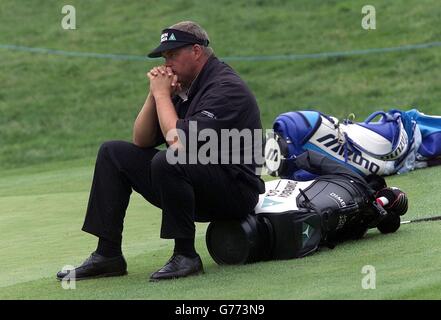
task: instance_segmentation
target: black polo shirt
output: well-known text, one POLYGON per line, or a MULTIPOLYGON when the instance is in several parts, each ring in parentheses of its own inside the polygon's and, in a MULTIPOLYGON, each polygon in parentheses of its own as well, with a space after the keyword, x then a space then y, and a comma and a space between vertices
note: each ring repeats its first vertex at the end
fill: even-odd
MULTIPOLYGON (((178 117, 176 128, 182 130, 187 138, 191 135, 190 130, 197 123, 197 133, 193 132, 193 136, 203 129, 212 129, 218 133, 219 155, 232 152, 232 143, 229 150, 220 150, 221 129, 236 129, 240 131, 248 128, 252 133, 254 129, 262 129, 259 109, 255 97, 244 82, 231 67, 222 62, 212 55, 208 60, 191 86, 187 94, 188 98, 185 102, 180 96, 173 97, 173 101, 178 117), (191 127, 189 121, 194 121, 191 127)), ((243 181, 260 192, 264 193, 264 183, 256 173, 256 169, 254 148, 262 148, 254 139, 251 145, 242 141, 240 145, 241 159, 239 164, 220 164, 220 158, 219 163, 232 177, 243 181), (253 164, 243 157, 244 152, 250 152, 253 156, 253 164)), ((158 144, 165 142, 164 137, 159 137, 158 144)))

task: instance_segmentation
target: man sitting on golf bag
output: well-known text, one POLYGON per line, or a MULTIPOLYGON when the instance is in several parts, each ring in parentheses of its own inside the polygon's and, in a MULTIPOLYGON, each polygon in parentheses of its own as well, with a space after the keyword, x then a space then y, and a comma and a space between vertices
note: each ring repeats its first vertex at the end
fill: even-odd
POLYGON ((376 227, 383 233, 394 233, 400 226, 400 216, 406 213, 408 206, 406 194, 396 188, 387 187, 384 179, 376 174, 364 177, 340 163, 312 150, 308 150, 296 158, 291 160, 296 167, 318 175, 316 179, 308 181, 300 181, 281 179, 266 182, 266 193, 261 195, 253 214, 240 221, 225 220, 212 222, 207 229, 206 239, 209 252, 215 261, 220 264, 239 264, 265 260, 299 258, 315 252, 322 245, 333 248, 336 243, 346 240, 362 238, 370 228, 376 227))

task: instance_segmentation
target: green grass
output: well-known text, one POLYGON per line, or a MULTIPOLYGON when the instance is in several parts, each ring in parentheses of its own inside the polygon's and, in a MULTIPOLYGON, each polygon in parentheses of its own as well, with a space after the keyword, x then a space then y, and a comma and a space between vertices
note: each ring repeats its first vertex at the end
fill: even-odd
MULTIPOLYGON (((25 4, 11 0, 5 0, 0 2, 0 44, 11 44, 71 51, 143 55, 157 45, 161 29, 183 19, 192 19, 202 24, 209 31, 214 49, 219 57, 234 56, 296 54, 388 47, 441 40, 441 32, 438 26, 441 15, 437 0, 416 1, 398 0, 393 2, 376 0, 369 2, 377 8, 377 29, 371 32, 361 29, 361 9, 365 2, 361 0, 323 1, 315 0, 283 1, 279 0, 265 1, 201 1, 189 0, 161 2, 155 1, 132 1, 123 4, 119 2, 75 0, 68 2, 76 7, 77 30, 65 31, 60 27, 62 2, 51 0, 36 0, 25 4)), ((151 67, 163 61, 120 61, 17 52, 0 49, 1 64, 0 83, 0 168, 12 168, 45 162, 93 157, 99 145, 109 139, 130 139, 133 122, 144 101, 148 86, 145 74, 151 67)), ((287 110, 316 108, 341 118, 354 111, 359 121, 377 109, 419 107, 423 112, 437 114, 441 112, 441 77, 437 67, 441 62, 441 48, 348 57, 297 61, 230 62, 252 89, 260 105, 264 126, 269 128, 275 116, 287 110)))
MULTIPOLYGON (((326 249, 305 259, 266 262, 243 266, 217 266, 209 256, 204 239, 206 224, 197 224, 197 248, 203 259, 206 271, 204 276, 162 283, 148 283, 148 276, 167 260, 172 248, 170 241, 159 239, 160 211, 134 193, 127 215, 123 246, 130 270, 127 277, 78 282, 76 290, 63 290, 54 277, 56 272, 66 264, 77 265, 95 249, 96 239, 80 231, 88 198, 96 151, 103 141, 117 139, 130 140, 133 122, 146 96, 148 85, 145 74, 151 67, 162 62, 120 61, 27 53, 0 49, 0 299, 322 299, 438 299, 441 280, 437 267, 440 263, 438 243, 441 239, 438 222, 405 225, 395 234, 385 236, 372 229, 363 241, 346 243, 333 250, 326 249), (361 268, 369 263, 377 269, 376 290, 363 290, 361 268)), ((77 11, 77 30, 67 31, 60 28, 62 3, 54 0, 37 0, 24 3, 11 0, 1 0, 0 5, 0 43, 71 51, 142 55, 157 45, 160 30, 180 20, 195 20, 207 29, 218 57, 313 53, 387 47, 441 41, 439 3, 435 0, 375 0, 368 2, 377 8, 377 31, 365 31, 360 26, 363 0, 321 1, 317 0, 179 1, 137 1, 71 0, 77 11)), ((441 114, 441 75, 438 69, 441 62, 441 48, 432 48, 403 52, 299 61, 231 62, 255 94, 260 106, 264 127, 269 128, 275 116, 286 111, 315 108, 341 118, 354 111, 358 120, 379 109, 416 107, 428 114, 441 114)), ((408 219, 438 214, 440 168, 431 168, 388 178, 388 182, 408 192, 410 200, 408 219)))
MULTIPOLYGON (((241 266, 218 266, 208 254, 204 237, 207 224, 197 224, 197 249, 202 257, 206 272, 203 276, 158 283, 148 283, 148 277, 166 261, 172 249, 172 241, 159 239, 160 210, 148 204, 139 195, 134 194, 128 210, 125 227, 123 249, 128 262, 129 276, 77 282, 75 290, 64 290, 55 277, 56 272, 65 265, 78 265, 95 249, 96 241, 94 237, 80 231, 87 202, 93 166, 73 162, 67 169, 65 163, 55 163, 50 171, 19 173, 3 177, 0 184, 1 229, 0 238, 1 248, 0 299, 392 299, 407 298, 416 299, 439 299, 438 290, 441 274, 437 271, 441 249, 433 245, 441 241, 439 230, 440 222, 433 222, 403 225, 396 234, 383 235, 373 228, 363 240, 345 243, 332 250, 326 248, 311 256, 301 259, 264 262, 241 266), (364 265, 373 265, 377 270, 376 290, 364 290, 361 286, 363 275, 360 271, 364 265)), ((437 198, 432 195, 437 187, 441 174, 437 167, 388 178, 389 185, 398 185, 409 194, 410 206, 406 219, 440 214, 437 210, 437 198)))

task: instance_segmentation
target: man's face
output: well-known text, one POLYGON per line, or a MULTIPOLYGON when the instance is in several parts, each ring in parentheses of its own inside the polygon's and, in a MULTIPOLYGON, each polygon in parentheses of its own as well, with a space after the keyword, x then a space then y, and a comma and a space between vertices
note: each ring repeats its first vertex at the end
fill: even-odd
POLYGON ((166 51, 162 54, 165 60, 165 66, 170 67, 175 75, 176 74, 178 78, 178 82, 180 82, 183 87, 188 88, 193 80, 196 76, 197 62, 197 57, 193 49, 193 45, 188 46, 166 51))

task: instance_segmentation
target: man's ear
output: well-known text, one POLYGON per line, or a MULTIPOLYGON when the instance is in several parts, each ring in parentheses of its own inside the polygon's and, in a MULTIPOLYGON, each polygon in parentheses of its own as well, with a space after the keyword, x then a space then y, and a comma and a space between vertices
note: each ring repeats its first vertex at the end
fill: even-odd
POLYGON ((201 46, 197 44, 196 44, 193 46, 193 50, 197 60, 199 60, 201 58, 203 54, 203 50, 201 46))

